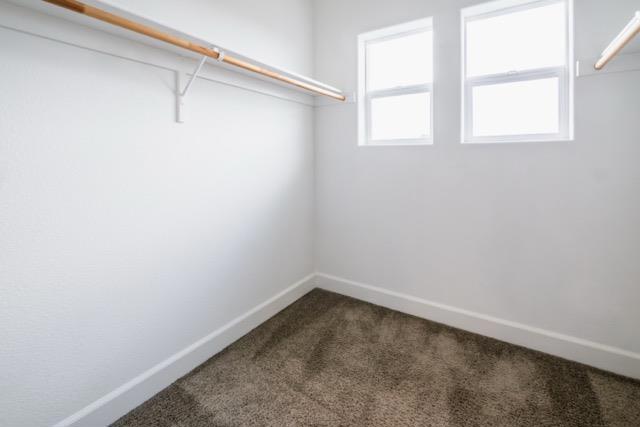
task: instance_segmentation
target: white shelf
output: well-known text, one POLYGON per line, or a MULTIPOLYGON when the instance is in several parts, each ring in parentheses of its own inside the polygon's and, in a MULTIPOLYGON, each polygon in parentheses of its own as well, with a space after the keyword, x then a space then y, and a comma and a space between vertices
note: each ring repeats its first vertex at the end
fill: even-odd
MULTIPOLYGON (((40 0, 8 0, 17 5, 28 8, 87 27, 92 28, 143 44, 174 53, 179 56, 200 59, 197 54, 163 42, 78 14, 40 0)), ((204 46, 212 46, 213 43, 199 36, 176 29, 143 15, 135 14, 129 10, 113 6, 103 0, 82 0, 87 4, 136 22, 143 24, 204 46)), ((271 65, 220 45, 214 45, 228 55, 251 63, 257 66, 271 70, 281 75, 302 81, 338 93, 342 93, 339 89, 283 68, 271 65)), ((312 96, 319 96, 300 88, 222 63, 213 61, 207 63, 241 74, 312 96)))

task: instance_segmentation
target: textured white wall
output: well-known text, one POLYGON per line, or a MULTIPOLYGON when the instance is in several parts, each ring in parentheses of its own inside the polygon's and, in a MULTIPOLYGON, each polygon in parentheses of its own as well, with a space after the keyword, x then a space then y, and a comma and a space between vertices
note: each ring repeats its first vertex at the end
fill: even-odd
MULTIPOLYGON (((640 226, 640 143, 640 72, 599 75, 576 80, 576 142, 465 146, 460 145, 460 8, 480 2, 476 0, 366 0, 328 0, 315 2, 316 44, 316 77, 348 90, 356 90, 356 35, 362 32, 434 15, 435 37, 435 146, 425 147, 357 147, 357 115, 355 103, 316 109, 317 175, 317 269, 321 272, 477 312, 629 350, 640 353, 638 302, 640 298, 640 226)), ((576 59, 596 57, 637 10, 637 1, 576 0, 576 59)))
MULTIPOLYGON (((174 123, 174 74, 170 72, 0 28, 0 351, 0 425, 14 427, 46 426, 58 422, 313 272, 312 235, 313 209, 313 109, 307 106, 204 81, 197 81, 188 99, 189 117, 184 125, 174 123)), ((243 24, 241 32, 228 26, 225 41, 231 47, 265 39, 259 53, 273 63, 286 58, 286 66, 304 74, 311 69, 311 6, 307 1, 279 0, 272 8, 256 7, 253 16, 261 25, 243 24), (282 25, 284 9, 294 25, 282 25)), ((174 15, 185 28, 191 19, 204 25, 216 2, 195 2, 184 8, 185 2, 144 2, 134 5, 147 15, 171 24, 174 15)), ((236 23, 249 14, 248 2, 239 2, 236 23)), ((235 2, 224 2, 226 17, 233 17, 235 2)), ((0 15, 13 6, 0 2, 0 15)))

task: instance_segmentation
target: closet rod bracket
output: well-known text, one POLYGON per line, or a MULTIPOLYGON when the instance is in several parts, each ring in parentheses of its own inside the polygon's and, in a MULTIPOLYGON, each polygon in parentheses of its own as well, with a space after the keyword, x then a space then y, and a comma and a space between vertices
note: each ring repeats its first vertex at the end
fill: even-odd
POLYGON ((226 54, 225 52, 216 47, 213 50, 218 53, 217 61, 221 62, 225 62, 224 61, 226 54))
POLYGON ((188 81, 186 85, 182 91, 180 91, 181 81, 181 72, 178 72, 177 85, 178 90, 177 97, 177 117, 176 119, 178 123, 184 123, 184 100, 189 91, 191 87, 207 60, 207 56, 203 56, 188 81))

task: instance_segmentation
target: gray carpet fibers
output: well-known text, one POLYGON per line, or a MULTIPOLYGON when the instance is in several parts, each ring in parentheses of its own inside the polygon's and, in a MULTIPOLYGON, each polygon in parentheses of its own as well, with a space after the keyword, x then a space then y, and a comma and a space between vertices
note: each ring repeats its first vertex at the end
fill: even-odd
POLYGON ((114 427, 295 426, 349 426, 496 427, 640 427, 640 383, 567 361, 321 290, 314 290, 115 423, 114 427))

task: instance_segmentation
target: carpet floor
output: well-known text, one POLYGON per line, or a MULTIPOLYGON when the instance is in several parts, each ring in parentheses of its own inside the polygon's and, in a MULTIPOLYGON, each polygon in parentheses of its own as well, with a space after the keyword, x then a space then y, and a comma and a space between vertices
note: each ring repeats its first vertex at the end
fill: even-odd
POLYGON ((640 427, 640 382, 616 376, 578 364, 411 316, 336 294, 316 289, 287 308, 115 423, 114 427, 323 426, 519 427, 640 427))

